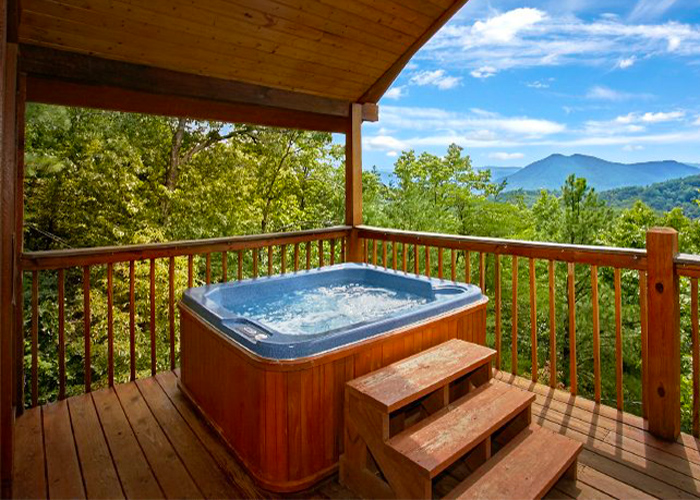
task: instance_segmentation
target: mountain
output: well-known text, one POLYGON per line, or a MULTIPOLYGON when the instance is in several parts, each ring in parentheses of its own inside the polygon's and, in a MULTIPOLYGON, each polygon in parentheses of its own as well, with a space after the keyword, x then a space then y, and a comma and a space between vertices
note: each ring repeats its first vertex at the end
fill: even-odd
POLYGON ((696 175, 698 168, 670 160, 628 164, 610 162, 596 157, 577 154, 569 156, 554 154, 546 158, 533 163, 506 177, 507 183, 506 191, 522 189, 526 191, 543 189, 554 190, 559 189, 570 174, 586 178, 589 184, 598 191, 602 191, 629 186, 644 186, 672 179, 696 175))
POLYGON ((521 170, 523 167, 505 167, 485 166, 480 167, 474 167, 474 170, 480 171, 487 170, 491 170, 491 179, 493 182, 497 182, 521 170))
POLYGON ((700 198, 700 175, 693 176, 656 183, 646 187, 628 187, 616 189, 599 193, 600 197, 613 207, 626 208, 632 206, 636 200, 640 200, 656 210, 663 211, 669 211, 676 207, 680 207, 686 216, 693 218, 700 218, 700 208, 695 201, 700 198))

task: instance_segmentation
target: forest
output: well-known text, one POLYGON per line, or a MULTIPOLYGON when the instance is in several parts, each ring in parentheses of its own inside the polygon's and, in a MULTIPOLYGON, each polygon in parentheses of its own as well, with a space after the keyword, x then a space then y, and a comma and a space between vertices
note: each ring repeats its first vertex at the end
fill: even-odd
MULTIPOLYGON (((146 243, 295 230, 343 224, 344 203, 344 151, 329 134, 30 104, 27 109, 25 156, 25 251, 146 243)), ((663 225, 679 230, 681 252, 700 253, 700 222, 685 215, 682 207, 660 212, 639 201, 627 208, 613 208, 581 178, 570 177, 557 193, 541 192, 531 204, 517 197, 501 197, 502 185, 491 180, 490 172, 473 169, 467 151, 454 144, 442 156, 405 150, 395 161, 393 180, 384 184, 376 171, 366 170, 363 175, 364 224, 411 230, 579 244, 644 248, 646 228, 663 225)), ((638 274, 623 270, 622 291, 625 411, 640 414, 641 355, 638 274)), ((41 272, 39 287, 39 378, 41 402, 57 398, 57 273, 41 272)), ((68 394, 81 393, 84 377, 81 269, 66 273, 66 345, 68 394)), ((579 394, 593 396, 593 371, 590 267, 576 266, 579 394)), ((615 333, 613 269, 603 268, 599 271, 603 401, 615 406, 615 333)), ((95 268, 91 277, 93 359, 91 369, 93 388, 106 386, 106 312, 105 271, 95 268)), ((115 265, 115 375, 120 382, 128 380, 128 314, 126 307, 128 268, 115 265)), ((558 379, 562 388, 568 386, 568 313, 566 301, 566 264, 556 266, 558 379)), ((690 303, 689 283, 681 281, 683 427, 689 430, 691 414, 690 303)), ((137 265, 138 376, 150 374, 147 325, 148 264, 137 265)), ((537 262, 538 359, 549 360, 547 262, 537 262)), ((158 267, 158 367, 168 370, 167 265, 158 267)), ((512 310, 509 303, 503 303, 503 370, 509 370, 512 310)), ((530 377, 529 333, 518 337, 519 374, 530 377)), ((518 329, 529 332, 529 289, 519 288, 518 329)), ((512 279, 510 262, 502 262, 503 297, 510 296, 512 279)), ((25 332, 30 331, 30 276, 25 276, 25 332)), ((494 292, 492 255, 486 259, 486 295, 494 292)), ((528 266, 525 258, 518 268, 521 283, 528 282, 528 266)), ((29 336, 25 335, 25 373, 31 364, 29 336)), ((547 384, 547 361, 537 367, 540 381, 547 384)), ((187 283, 181 271, 175 283, 180 294, 187 283)), ((489 312, 488 337, 493 346, 493 313, 489 312)), ((461 253, 457 265, 465 267, 461 253)), ((177 262, 179 272, 186 262, 177 262)))

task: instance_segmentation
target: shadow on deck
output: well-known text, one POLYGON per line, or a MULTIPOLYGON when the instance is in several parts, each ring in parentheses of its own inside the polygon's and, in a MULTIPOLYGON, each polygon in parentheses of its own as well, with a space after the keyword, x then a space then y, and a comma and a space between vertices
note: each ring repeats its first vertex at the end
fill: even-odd
MULTIPOLYGON (((17 419, 15 428, 16 450, 14 469, 14 497, 19 498, 269 498, 275 496, 257 487, 214 432, 203 420, 178 388, 176 374, 167 371, 156 376, 29 410, 17 419)), ((674 443, 659 441, 644 430, 644 421, 639 417, 623 413, 520 378, 498 373, 497 378, 538 394, 532 409, 534 422, 584 443, 585 448, 580 456, 577 481, 560 480, 547 498, 697 498, 700 493, 700 446, 694 437, 683 435, 674 443)), ((353 494, 338 484, 337 474, 311 490, 294 496, 301 498, 348 498, 353 494)), ((438 478, 433 491, 438 498, 462 479, 457 468, 438 478)))

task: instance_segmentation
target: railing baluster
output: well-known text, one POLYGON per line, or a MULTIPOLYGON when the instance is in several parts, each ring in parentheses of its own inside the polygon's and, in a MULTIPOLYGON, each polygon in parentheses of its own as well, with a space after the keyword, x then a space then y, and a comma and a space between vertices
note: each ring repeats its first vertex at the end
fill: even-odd
POLYGON ((647 419, 648 407, 648 398, 646 392, 648 385, 648 333, 647 286, 646 271, 638 271, 639 280, 640 302, 640 319, 641 341, 642 367, 642 416, 647 419))
POLYGON ((382 264, 385 269, 388 267, 387 256, 387 243, 386 241, 382 241, 382 264))
POLYGON ((378 244, 378 240, 374 239, 376 240, 372 240, 372 265, 376 266, 377 265, 377 261, 378 249, 377 250, 378 244))
POLYGON ((271 244, 269 247, 268 245, 267 258, 267 275, 270 276, 273 274, 273 257, 274 259, 273 250, 274 247, 271 244))
POLYGON ((294 253, 293 258, 294 264, 294 272, 298 272, 299 268, 299 243, 295 243, 294 246, 294 253))
POLYGON ((700 373, 700 345, 698 315, 698 282, 697 278, 691 278, 691 305, 692 349, 692 380, 693 384, 692 415, 692 431, 694 437, 700 437, 700 383, 699 379, 700 373))
POLYGON ((38 271, 34 270, 32 273, 32 295, 31 302, 32 312, 31 335, 31 389, 32 407, 37 406, 38 402, 38 292, 38 271))
POLYGON ((443 279, 443 250, 441 247, 437 247, 438 257, 438 277, 439 279, 443 279))
MULTIPOLYGON (((151 257, 150 262, 150 319, 149 323, 150 329, 151 366, 151 374, 153 377, 156 373, 156 304, 155 269, 155 259, 151 257)), ((207 254, 207 283, 209 283, 209 254, 207 254)))
POLYGON ((258 257, 259 249, 257 248, 253 248, 252 250, 253 266, 253 278, 257 278, 258 276, 258 257))
POLYGON ((398 258, 397 251, 397 243, 394 241, 392 241, 392 266, 393 270, 397 270, 398 266, 397 259, 398 258))
POLYGON ((311 242, 307 240, 306 245, 306 269, 309 270, 311 269, 311 242))
POLYGON ((129 322, 130 346, 130 380, 133 381, 136 379, 136 367, 135 344, 135 262, 130 260, 129 267, 129 314, 130 318, 129 322))
POLYGON ((572 395, 577 395, 577 372, 576 349, 576 329, 575 306, 575 265, 572 261, 567 264, 568 280, 568 295, 569 317, 569 345, 570 367, 570 391, 572 395))
POLYGON ((330 242, 330 264, 331 266, 335 264, 335 251, 336 243, 335 239, 331 239, 330 242))
POLYGON ((502 299, 501 294, 501 279, 500 256, 499 254, 494 255, 495 262, 494 269, 495 307, 495 329, 496 369, 501 370, 502 330, 501 319, 501 303, 502 299))
POLYGON ((600 347, 600 321, 599 316, 598 273, 597 266, 591 265, 591 290, 592 312, 593 344, 594 378, 594 399, 596 403, 601 403, 601 370, 600 347))
POLYGON ((205 275, 206 283, 208 286, 211 282, 211 255, 210 253, 206 253, 206 264, 205 275))
POLYGON ((363 237, 362 242, 362 262, 366 264, 367 263, 369 262, 369 244, 367 239, 363 237))
POLYGON ((243 279, 243 257, 244 257, 242 248, 241 249, 237 251, 237 280, 240 281, 243 279))
POLYGON ((512 318, 511 351, 511 370, 512 374, 517 375, 518 359, 518 352, 517 348, 518 338, 518 257, 513 255, 512 260, 512 318))
POLYGON ((193 261, 194 257, 192 254, 188 255, 188 288, 192 288, 194 283, 194 270, 193 261))
POLYGON ((107 296, 108 302, 107 306, 108 346, 108 381, 109 387, 114 387, 114 341, 113 318, 113 264, 108 262, 107 269, 107 296))
POLYGON ((58 340, 59 384, 59 392, 58 396, 59 400, 63 400, 65 397, 66 373, 65 366, 65 278, 64 269, 58 269, 58 340))
POLYGON ((286 274, 286 262, 287 246, 285 245, 281 245, 281 274, 286 274))
POLYGON ((537 316, 537 307, 536 284, 536 275, 535 262, 534 258, 529 258, 529 274, 530 296, 530 313, 531 335, 531 356, 532 360, 531 373, 531 378, 534 383, 538 381, 538 359, 537 316))
POLYGON ((556 318, 555 299, 556 295, 555 276, 555 262, 551 260, 548 262, 549 272, 549 306, 550 340, 550 387, 555 388, 557 381, 557 360, 556 337, 556 318))
POLYGON ((341 249, 340 262, 346 262, 347 259, 346 254, 346 238, 342 236, 341 241, 341 249))
POLYGON ((479 273, 480 278, 479 281, 482 292, 485 292, 485 267, 486 269, 485 260, 485 254, 481 251, 479 255, 480 269, 479 267, 480 275, 479 273))
POLYGON ((418 245, 414 243, 414 272, 417 276, 418 275, 420 271, 419 266, 419 256, 418 245))
POLYGON ((325 262, 324 261, 324 242, 321 238, 318 242, 318 254, 319 268, 325 267, 324 266, 325 262))
POLYGON ((470 252, 466 249, 464 253, 465 257, 465 283, 470 284, 471 282, 471 271, 470 252))
POLYGON ((430 248, 427 244, 425 247, 425 274, 429 279, 431 275, 430 251, 430 248))
POLYGON ((451 268, 450 266, 451 272, 451 281, 456 281, 456 251, 453 247, 453 249, 451 249, 451 268))
MULTIPOLYGON (((175 287, 174 283, 175 267, 175 258, 171 256, 169 259, 169 327, 170 361, 170 369, 174 371, 175 367, 175 287)), ((225 263, 226 260, 226 252, 223 253, 225 263)), ((224 281, 226 281, 226 274, 224 271, 224 281)))
POLYGON ((619 268, 614 268, 614 275, 615 299, 615 313, 616 335, 616 378, 617 400, 617 408, 622 411, 624 407, 623 382, 623 367, 622 344, 622 329, 621 306, 621 272, 619 268))
POLYGON ((91 392, 91 345, 90 324, 91 320, 90 303, 90 266, 83 266, 83 286, 84 302, 83 321, 85 345, 84 347, 85 353, 85 388, 86 392, 91 392))
POLYGON ((225 250, 221 253, 222 261, 222 282, 225 282, 224 283, 228 281, 228 254, 225 250))
POLYGON ((408 248, 406 243, 404 242, 402 245, 402 268, 403 272, 407 272, 407 264, 408 248))

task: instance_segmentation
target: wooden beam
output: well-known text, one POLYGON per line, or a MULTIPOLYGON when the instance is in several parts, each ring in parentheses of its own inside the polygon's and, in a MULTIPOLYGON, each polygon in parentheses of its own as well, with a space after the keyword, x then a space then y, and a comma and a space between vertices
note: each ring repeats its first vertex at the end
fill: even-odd
MULTIPOLYGON (((173 108, 182 109, 185 103, 175 104, 178 99, 195 100, 202 109, 186 109, 192 117, 205 119, 213 112, 209 119, 220 120, 226 115, 234 121, 276 126, 293 126, 295 117, 303 126, 297 128, 312 128, 314 120, 318 120, 324 131, 330 121, 334 132, 342 132, 345 121, 349 116, 349 102, 341 100, 205 76, 179 72, 30 45, 20 45, 20 70, 30 76, 30 100, 86 107, 100 107, 99 102, 104 101, 105 108, 123 111, 140 111, 171 116, 173 108), (61 91, 46 89, 45 80, 54 85, 63 85, 69 95, 63 97, 61 91), (115 100, 119 88, 128 99, 124 105, 115 100), (154 100, 149 106, 138 101, 154 100), (224 111, 214 112, 215 108, 224 106, 224 111)), ((377 106, 370 103, 363 107, 363 120, 375 122, 378 118, 377 106)))
POLYGON ((668 440, 674 440, 680 435, 680 414, 681 410, 680 387, 680 365, 681 361, 680 344, 679 277, 674 268, 674 259, 678 253, 678 233, 672 228, 652 228, 647 233, 646 239, 647 245, 648 349, 648 387, 644 388, 647 396, 647 414, 649 431, 656 436, 668 440))
POLYGON ((16 97, 18 73, 17 68, 17 44, 8 42, 16 31, 12 27, 17 8, 10 6, 13 2, 6 0, 0 0, 0 181, 0 377, 0 471, 1 493, 4 498, 11 498, 11 482, 14 445, 13 440, 14 408, 14 373, 15 369, 14 340, 15 305, 13 299, 15 274, 18 270, 18 257, 15 253, 16 229, 15 211, 17 190, 17 106, 16 97))
POLYGON ((420 48, 424 46, 437 32, 443 26, 466 4, 468 0, 456 0, 450 7, 446 9, 424 33, 412 43, 406 51, 392 65, 363 95, 358 102, 377 102, 389 88, 396 78, 420 48))
POLYGON ((346 221, 346 225, 353 227, 348 238, 348 262, 360 262, 362 258, 358 235, 355 226, 361 225, 363 220, 362 213, 362 149, 361 142, 362 104, 352 104, 350 110, 350 118, 346 135, 346 221))

